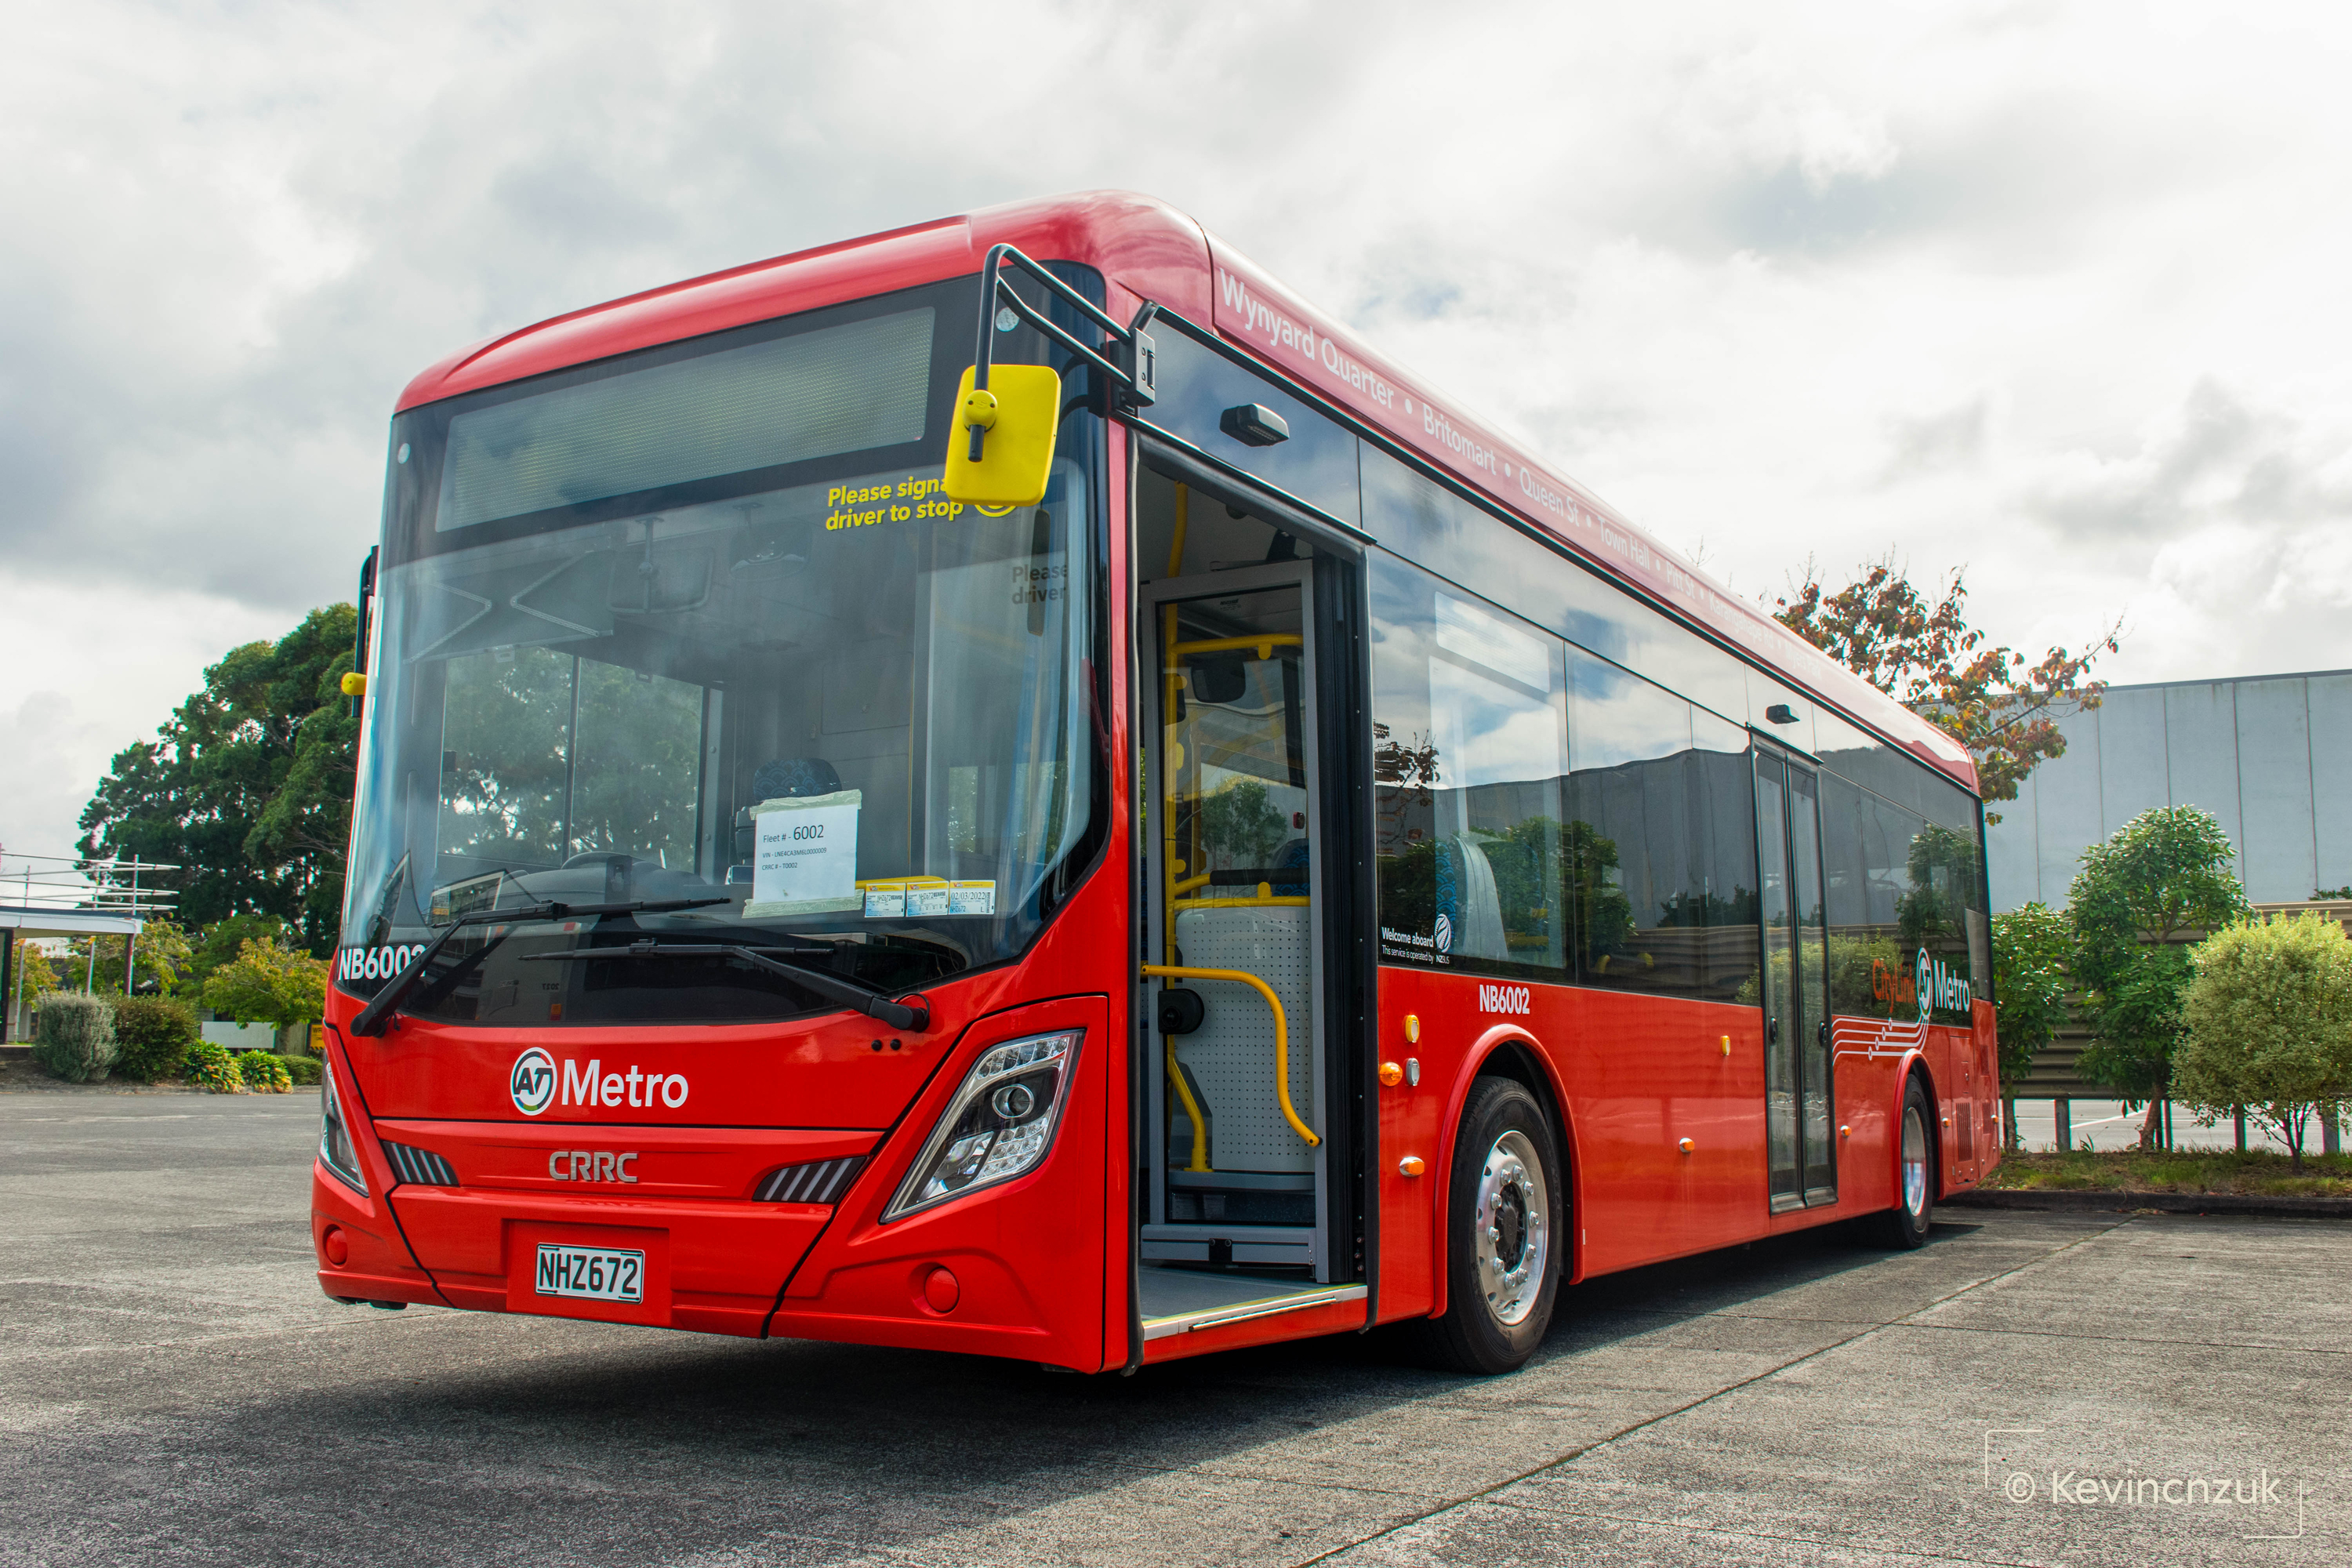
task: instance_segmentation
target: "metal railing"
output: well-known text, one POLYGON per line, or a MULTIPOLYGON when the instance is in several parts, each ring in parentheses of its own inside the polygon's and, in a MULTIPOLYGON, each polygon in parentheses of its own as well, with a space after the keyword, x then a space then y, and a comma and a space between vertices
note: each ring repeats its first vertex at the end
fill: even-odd
POLYGON ((144 920, 170 916, 178 895, 175 888, 158 884, 163 874, 182 870, 180 865, 145 861, 138 858, 99 858, 32 855, 0 850, 0 905, 34 912, 100 913, 144 920))

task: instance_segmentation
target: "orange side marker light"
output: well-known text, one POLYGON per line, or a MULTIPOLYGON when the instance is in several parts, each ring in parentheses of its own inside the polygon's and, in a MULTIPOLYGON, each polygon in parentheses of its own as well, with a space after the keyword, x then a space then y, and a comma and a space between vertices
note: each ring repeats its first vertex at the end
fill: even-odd
POLYGON ((1404 1156, 1400 1162, 1399 1170, 1401 1174, 1407 1177, 1419 1177, 1423 1173, 1425 1167, 1424 1162, 1420 1156, 1404 1156))

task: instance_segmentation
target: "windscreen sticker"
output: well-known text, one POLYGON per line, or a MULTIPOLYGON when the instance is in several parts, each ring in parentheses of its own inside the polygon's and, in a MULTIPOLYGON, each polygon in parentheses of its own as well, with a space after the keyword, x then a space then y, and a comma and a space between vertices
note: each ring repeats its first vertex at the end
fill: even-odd
POLYGON ((996 883, 992 880, 959 880, 948 883, 948 914, 952 915, 992 915, 995 914, 996 883))
POLYGON ((953 521, 964 509, 964 504, 936 493, 943 488, 943 478, 908 475, 896 481, 884 479, 863 485, 833 486, 828 489, 826 505, 831 509, 824 523, 828 531, 933 517, 953 521))
POLYGON ((858 818, 863 792, 848 789, 817 796, 770 799, 753 807, 755 847, 752 892, 742 911, 748 919, 857 910, 865 903, 856 879, 858 818))
POLYGON ((879 880, 859 883, 865 898, 864 914, 866 919, 896 919, 904 917, 908 885, 905 880, 879 880))
POLYGON ((927 879, 909 883, 908 888, 905 912, 908 919, 945 916, 950 910, 950 892, 949 884, 944 879, 927 879))

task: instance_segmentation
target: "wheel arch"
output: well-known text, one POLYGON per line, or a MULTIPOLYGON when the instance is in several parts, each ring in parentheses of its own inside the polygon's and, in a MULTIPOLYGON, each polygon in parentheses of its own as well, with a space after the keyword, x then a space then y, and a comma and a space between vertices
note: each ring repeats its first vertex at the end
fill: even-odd
POLYGON ((1561 1275, 1562 1286, 1580 1280, 1582 1258, 1576 1217, 1582 1214, 1581 1169, 1575 1131, 1554 1066, 1534 1036, 1514 1026, 1497 1025, 1485 1031, 1470 1047, 1447 1092, 1433 1175, 1438 1182, 1432 1194, 1434 1245, 1433 1251, 1433 1289, 1429 1316, 1439 1317, 1448 1309, 1452 1238, 1450 1229, 1452 1170, 1461 1120, 1477 1079, 1490 1075, 1521 1083, 1533 1096, 1553 1127, 1568 1191, 1571 1224, 1562 1229, 1561 1243, 1568 1249, 1561 1275))
POLYGON ((1938 1202, 1946 1195, 1944 1184, 1948 1164, 1943 1149, 1945 1115, 1932 1068, 1923 1050, 1915 1048, 1908 1053, 1896 1080, 1896 1089, 1888 1124, 1893 1132, 1887 1147, 1897 1194, 1901 1189, 1901 1119, 1910 1083, 1916 1079, 1920 1084, 1927 1101, 1929 1122, 1928 1150, 1933 1167, 1930 1192, 1938 1202))

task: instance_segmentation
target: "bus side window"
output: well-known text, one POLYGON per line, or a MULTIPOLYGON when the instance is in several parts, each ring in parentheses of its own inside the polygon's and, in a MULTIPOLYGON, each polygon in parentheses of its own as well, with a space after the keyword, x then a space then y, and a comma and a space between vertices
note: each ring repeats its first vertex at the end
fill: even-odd
POLYGON ((1758 956, 1754 818, 1744 731, 1639 677, 1570 647, 1571 731, 1568 891, 1575 909, 1580 979, 1586 984, 1753 1004, 1758 956))
POLYGON ((1565 980, 1569 948, 1567 911, 1559 896, 1567 837, 1563 784, 1567 770, 1564 646, 1559 639, 1387 558, 1378 558, 1374 576, 1376 811, 1383 957, 1468 970, 1565 980))

